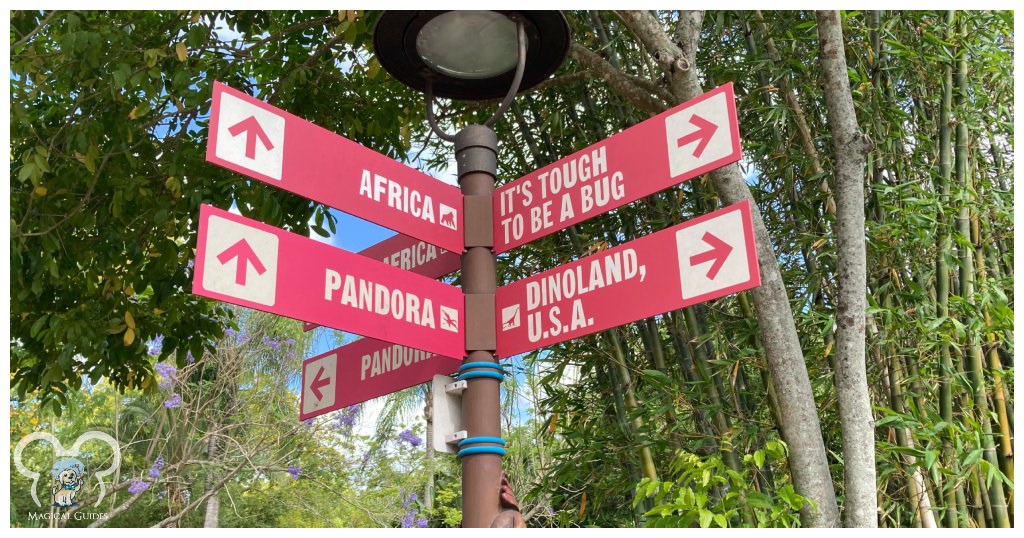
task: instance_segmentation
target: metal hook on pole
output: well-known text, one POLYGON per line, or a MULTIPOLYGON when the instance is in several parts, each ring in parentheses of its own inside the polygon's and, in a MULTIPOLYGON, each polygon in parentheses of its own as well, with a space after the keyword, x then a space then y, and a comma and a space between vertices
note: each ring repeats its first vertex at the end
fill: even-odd
MULTIPOLYGON (((488 127, 492 127, 511 106, 522 82, 525 66, 527 42, 525 32, 525 26, 521 18, 516 18, 518 56, 515 74, 509 90, 497 110, 484 124, 488 127)), ((451 142, 455 142, 455 136, 444 132, 437 123, 433 108, 433 79, 426 76, 426 86, 425 90, 428 122, 433 132, 443 140, 451 142)))
POLYGON ((512 104, 517 93, 522 80, 525 67, 526 51, 526 44, 525 27, 522 19, 517 17, 515 21, 517 25, 517 35, 518 57, 516 71, 512 84, 504 99, 498 109, 484 124, 491 128, 496 122, 508 109, 512 104))

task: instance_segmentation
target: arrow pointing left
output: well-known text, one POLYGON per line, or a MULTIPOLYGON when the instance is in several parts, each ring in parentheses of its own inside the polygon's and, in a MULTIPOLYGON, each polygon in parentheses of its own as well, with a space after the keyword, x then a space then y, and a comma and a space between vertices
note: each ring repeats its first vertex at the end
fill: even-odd
POLYGON ((310 389, 316 397, 318 401, 323 399, 323 394, 320 389, 330 384, 330 377, 324 378, 322 377, 325 371, 324 367, 320 367, 316 375, 310 385, 310 389))
POLYGON ((254 116, 250 116, 227 129, 232 136, 236 137, 246 132, 246 139, 245 156, 250 159, 255 159, 256 155, 256 145, 257 139, 261 141, 266 150, 272 150, 274 147, 269 137, 254 116))
POLYGON ((242 239, 216 256, 218 260, 222 264, 226 264, 232 259, 237 258, 236 263, 236 267, 235 280, 236 284, 243 286, 246 284, 248 266, 250 263, 259 275, 265 274, 266 268, 260 261, 250 245, 245 239, 242 239))

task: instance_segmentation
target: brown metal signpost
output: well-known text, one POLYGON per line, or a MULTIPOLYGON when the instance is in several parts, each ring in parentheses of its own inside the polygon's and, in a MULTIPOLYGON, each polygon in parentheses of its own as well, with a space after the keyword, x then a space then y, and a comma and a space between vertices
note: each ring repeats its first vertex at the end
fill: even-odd
POLYGON ((222 84, 215 85, 208 160, 260 180, 407 233, 355 255, 210 206, 201 210, 194 293, 372 337, 308 359, 303 364, 301 418, 306 419, 434 377, 435 395, 445 397, 443 409, 458 409, 454 394, 461 392, 461 422, 450 420, 438 440, 439 451, 456 452, 462 463, 462 527, 526 527, 502 467, 506 443, 501 437, 500 384, 504 379, 503 358, 760 285, 749 203, 739 203, 499 288, 496 255, 737 160, 741 153, 732 85, 727 84, 496 189, 498 145, 492 126, 509 108, 516 94, 551 76, 567 54, 570 33, 565 18, 557 11, 391 11, 381 14, 374 32, 374 47, 382 67, 408 85, 425 92, 429 125, 440 138, 454 143, 461 192, 386 157, 222 84), (433 97, 478 100, 504 96, 501 106, 483 125, 470 125, 453 136, 439 128, 433 114, 433 97), (454 287, 432 279, 454 270, 461 253, 462 300, 454 287), (443 375, 458 368, 458 383, 443 375))
MULTIPOLYGON (((466 341, 467 353, 463 366, 466 372, 489 372, 501 369, 495 354, 496 347, 494 295, 497 288, 496 256, 493 252, 492 215, 492 199, 496 174, 497 140, 495 133, 488 126, 474 125, 461 130, 454 138, 459 180, 464 197, 466 250, 462 259, 463 292, 466 298, 466 341), (479 363, 489 363, 495 365, 491 369, 479 363)), ((503 449, 499 443, 482 442, 472 443, 472 448, 494 447, 492 450, 477 450, 475 455, 461 451, 463 478, 463 527, 489 527, 500 512, 499 499, 503 449)), ((488 439, 496 441, 501 438, 500 417, 500 377, 482 375, 469 378, 462 399, 463 426, 470 439, 488 439)))
POLYGON ((462 279, 465 307, 466 355, 458 377, 468 383, 462 395, 462 427, 468 436, 458 444, 463 473, 463 527, 524 526, 502 472, 501 459, 505 452, 500 426, 500 383, 505 375, 496 357, 495 293, 498 287, 494 235, 493 195, 497 168, 497 138, 491 127, 509 107, 516 94, 548 78, 561 64, 569 48, 569 29, 565 17, 558 11, 385 11, 378 20, 374 32, 374 49, 381 66, 403 83, 426 94, 428 119, 439 138, 454 142, 463 202, 464 252, 462 258, 462 279), (505 96, 496 113, 483 125, 470 125, 452 137, 441 130, 434 121, 431 107, 434 96, 475 101, 505 96))
POLYGON ((303 361, 301 419, 306 419, 434 377, 435 395, 445 397, 443 409, 458 409, 454 394, 461 392, 461 418, 449 421, 436 446, 461 458, 463 527, 526 527, 502 467, 506 441, 501 438, 500 385, 505 375, 500 359, 760 285, 750 204, 742 202, 498 288, 496 255, 737 160, 741 155, 736 110, 730 83, 496 189, 498 145, 492 126, 508 109, 516 94, 551 76, 568 52, 569 26, 559 11, 389 11, 381 15, 374 32, 374 47, 381 65, 403 82, 426 93, 428 122, 436 135, 454 144, 461 194, 415 170, 224 85, 216 84, 207 160, 404 232, 357 255, 213 207, 202 207, 193 293, 372 337, 303 361), (502 96, 504 101, 484 124, 467 126, 452 137, 438 126, 433 114, 433 96, 477 100, 502 96), (462 300, 454 287, 432 279, 456 269, 455 255, 461 254, 462 300), (348 167, 314 166, 342 159, 348 167), (458 383, 443 375, 458 368, 458 383), (439 258, 430 242, 443 248, 439 258))

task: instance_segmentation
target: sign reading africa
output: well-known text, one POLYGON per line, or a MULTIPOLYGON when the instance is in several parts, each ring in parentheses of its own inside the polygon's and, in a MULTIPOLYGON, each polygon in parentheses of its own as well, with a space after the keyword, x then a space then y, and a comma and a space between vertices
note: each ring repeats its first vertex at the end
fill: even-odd
POLYGON ((207 157, 208 161, 272 185, 457 253, 463 251, 463 234, 461 220, 462 196, 458 189, 352 141, 215 81, 207 157))

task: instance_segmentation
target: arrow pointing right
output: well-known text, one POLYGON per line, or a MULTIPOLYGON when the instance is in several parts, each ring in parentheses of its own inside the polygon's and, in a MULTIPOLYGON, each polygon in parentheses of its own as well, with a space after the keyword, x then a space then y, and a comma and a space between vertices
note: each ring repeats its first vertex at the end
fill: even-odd
POLYGON ((246 285, 248 264, 251 264, 256 271, 258 275, 262 275, 266 270, 247 241, 243 238, 216 256, 220 264, 224 264, 237 257, 235 283, 242 286, 246 285))
POLYGON ((718 126, 702 117, 695 114, 689 118, 689 123, 697 127, 697 130, 681 137, 677 141, 678 148, 681 148, 696 141, 698 144, 692 153, 695 158, 700 157, 709 143, 712 137, 717 130, 718 126))
POLYGON ((324 367, 320 366, 319 370, 310 385, 311 390, 318 400, 322 400, 323 394, 320 389, 330 384, 330 378, 321 378, 325 371, 324 367))
POLYGON ((710 261, 714 262, 706 274, 708 278, 713 280, 719 272, 733 249, 733 247, 728 244, 709 232, 705 232, 701 239, 713 248, 712 249, 690 257, 690 266, 696 266, 710 261))
POLYGON ((255 159, 256 153, 256 143, 258 138, 266 149, 271 151, 274 147, 269 137, 254 116, 253 115, 228 128, 230 134, 236 137, 243 133, 247 133, 246 138, 246 143, 245 156, 250 159, 255 159))

